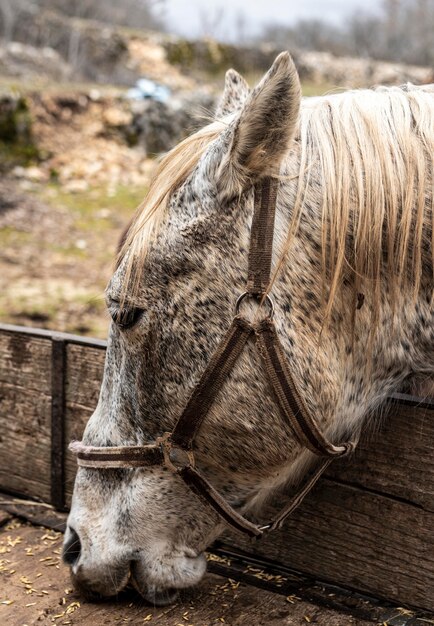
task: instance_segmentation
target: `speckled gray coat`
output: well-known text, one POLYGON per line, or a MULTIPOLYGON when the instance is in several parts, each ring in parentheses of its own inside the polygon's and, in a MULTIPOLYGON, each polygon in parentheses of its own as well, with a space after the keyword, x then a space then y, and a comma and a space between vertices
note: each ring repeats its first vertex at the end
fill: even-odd
MULTIPOLYGON (((239 74, 229 71, 219 114, 232 114, 231 123, 210 146, 184 184, 170 197, 166 219, 148 256, 140 290, 133 303, 139 314, 130 329, 111 326, 103 385, 98 406, 87 426, 84 443, 102 446, 147 443, 171 428, 231 319, 234 301, 245 288, 249 234, 253 203, 252 185, 261 175, 276 173, 283 157, 276 218, 275 261, 281 252, 296 192, 294 176, 299 165, 298 113, 300 104, 299 81, 289 55, 282 54, 252 94, 239 74)), ((311 202, 301 218, 299 230, 273 289, 277 327, 304 401, 325 433, 336 441, 359 426, 363 418, 412 373, 434 373, 433 345, 432 274, 425 271, 416 303, 402 293, 399 302, 399 322, 392 332, 392 315, 384 284, 378 331, 371 347, 371 365, 367 367, 371 317, 369 292, 361 309, 357 311, 356 333, 349 312, 354 295, 344 282, 338 294, 330 322, 318 343, 323 320, 321 310, 321 213, 315 199, 322 181, 312 183, 311 202)), ((81 589, 105 595, 114 594, 125 585, 131 568, 133 581, 147 599, 157 604, 172 601, 176 589, 195 584, 205 572, 204 548, 224 530, 214 513, 200 502, 177 477, 161 467, 139 470, 78 470, 66 540, 66 560, 71 564, 74 580, 81 589)), ((263 501, 281 485, 296 480, 311 460, 311 454, 302 450, 283 423, 253 347, 248 345, 207 417, 196 442, 198 464, 215 486, 235 505, 246 510, 259 509, 263 501)), ((116 318, 123 285, 124 268, 122 263, 106 289, 109 310, 116 318)))

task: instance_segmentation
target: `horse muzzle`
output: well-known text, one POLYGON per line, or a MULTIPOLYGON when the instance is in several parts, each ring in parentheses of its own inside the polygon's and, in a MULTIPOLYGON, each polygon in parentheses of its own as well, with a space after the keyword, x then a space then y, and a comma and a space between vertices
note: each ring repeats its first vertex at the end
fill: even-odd
POLYGON ((159 554, 154 551, 150 554, 140 552, 135 554, 134 558, 109 562, 104 559, 100 559, 93 553, 91 558, 82 550, 82 544, 77 532, 69 525, 65 537, 62 556, 64 562, 70 566, 72 583, 77 591, 89 600, 98 600, 117 595, 130 581, 136 590, 146 601, 155 606, 163 606, 173 603, 177 598, 180 589, 196 585, 202 578, 206 570, 206 560, 203 554, 196 555, 187 551, 178 551, 173 554, 159 554))

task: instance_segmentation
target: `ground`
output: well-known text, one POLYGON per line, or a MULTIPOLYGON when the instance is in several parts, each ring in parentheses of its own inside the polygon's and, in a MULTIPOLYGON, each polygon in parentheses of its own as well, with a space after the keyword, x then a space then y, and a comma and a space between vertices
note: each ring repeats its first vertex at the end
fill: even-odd
POLYGON ((0 184, 0 256, 2 268, 0 275, 0 317, 2 322, 47 328, 104 338, 107 334, 108 322, 104 302, 104 290, 112 269, 119 236, 145 192, 145 187, 132 189, 118 185, 112 194, 100 188, 72 195, 65 193, 59 185, 53 184, 35 190, 31 193, 16 190, 8 180, 0 184))
POLYGON ((130 624, 136 626, 146 624, 164 626, 280 626, 305 626, 310 623, 319 626, 367 626, 374 623, 360 620, 348 614, 319 607, 293 595, 286 597, 208 573, 199 586, 184 592, 181 599, 171 607, 155 608, 149 606, 130 588, 114 600, 101 603, 91 603, 84 600, 72 590, 67 568, 59 561, 63 534, 11 518, 2 526, 0 534, 0 623, 5 626, 65 626, 130 624))

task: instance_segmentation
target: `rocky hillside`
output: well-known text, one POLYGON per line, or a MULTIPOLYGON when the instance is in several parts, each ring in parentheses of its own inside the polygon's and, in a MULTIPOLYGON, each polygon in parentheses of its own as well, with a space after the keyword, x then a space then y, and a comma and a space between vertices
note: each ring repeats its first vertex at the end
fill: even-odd
MULTIPOLYGON (((244 73, 257 73, 265 70, 279 51, 273 43, 256 47, 239 47, 210 40, 192 41, 160 33, 146 33, 86 20, 65 17, 52 11, 23 13, 14 30, 14 41, 40 49, 39 55, 32 50, 12 48, 0 54, 0 70, 20 74, 19 60, 34 69, 38 69, 37 57, 44 61, 48 71, 69 79, 90 81, 129 86, 141 75, 165 83, 173 89, 194 89, 205 79, 212 80, 230 66, 244 73)), ((374 84, 393 84, 406 82, 425 83, 433 82, 433 69, 374 61, 367 59, 339 58, 327 53, 306 52, 292 49, 292 53, 300 73, 302 81, 348 87, 370 86, 374 84)))

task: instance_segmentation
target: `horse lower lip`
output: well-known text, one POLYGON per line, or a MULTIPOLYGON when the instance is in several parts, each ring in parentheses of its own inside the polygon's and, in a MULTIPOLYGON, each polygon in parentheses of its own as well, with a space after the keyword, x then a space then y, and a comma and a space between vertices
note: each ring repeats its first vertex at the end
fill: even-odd
POLYGON ((155 606, 164 606, 169 605, 174 603, 178 597, 179 593, 178 590, 169 588, 164 590, 151 592, 146 592, 144 596, 143 596, 146 601, 155 606))
POLYGON ((178 597, 179 593, 177 589, 173 588, 159 589, 154 589, 147 587, 143 580, 140 580, 140 573, 139 576, 133 562, 130 573, 130 582, 139 594, 150 604, 156 606, 165 606, 174 603, 178 597))

